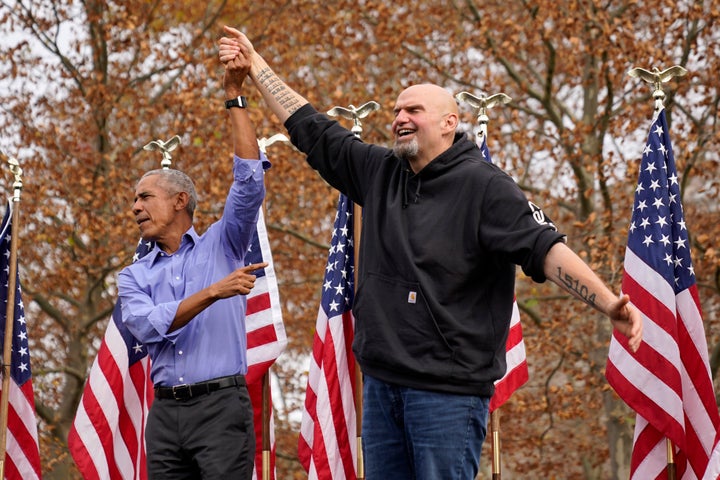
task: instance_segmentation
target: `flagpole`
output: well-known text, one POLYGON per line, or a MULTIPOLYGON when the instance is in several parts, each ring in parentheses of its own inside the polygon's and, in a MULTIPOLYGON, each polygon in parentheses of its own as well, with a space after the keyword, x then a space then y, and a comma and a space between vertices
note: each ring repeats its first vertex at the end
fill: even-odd
POLYGON ((6 452, 8 420, 11 358, 12 339, 15 315, 15 295, 17 287, 17 262, 19 219, 19 210, 20 195, 22 188, 22 171, 16 159, 9 157, 8 162, 15 177, 13 188, 14 192, 11 205, 12 210, 11 243, 9 266, 10 270, 8 280, 7 299, 5 323, 5 333, 3 351, 2 376, 2 393, 0 405, 0 479, 4 479, 4 472, 6 452))
POLYGON ((500 480, 501 478, 500 432, 500 410, 498 408, 490 414, 492 441, 492 451, 493 455, 492 466, 492 480, 500 480))
MULTIPOLYGON (((509 96, 503 93, 494 94, 488 97, 484 96, 476 96, 468 92, 460 92, 454 97, 459 101, 468 103, 477 110, 477 121, 479 125, 478 137, 480 143, 487 141, 487 126, 489 119, 487 114, 487 110, 499 104, 506 104, 513 100, 509 96)), ((497 408, 489 414, 489 421, 491 433, 492 449, 492 480, 501 480, 501 453, 500 430, 500 409, 497 408)))
POLYGON ((667 455, 667 466, 668 480, 676 480, 676 466, 674 458, 674 449, 672 441, 670 439, 666 439, 667 455))
MULTIPOLYGON (((355 361, 355 390, 354 395, 356 414, 356 433, 357 471, 356 476, 357 480, 362 480, 365 478, 364 469, 364 458, 362 444, 362 423, 363 401, 363 379, 361 370, 357 361, 355 361)), ((362 223, 362 210, 357 204, 353 203, 353 237, 354 259, 354 284, 356 289, 359 276, 359 257, 362 223)))
MULTIPOLYGON (((365 476, 364 471, 364 460, 362 444, 362 418, 363 400, 362 393, 363 379, 361 370, 359 365, 356 360, 355 365, 355 386, 354 399, 356 415, 356 435, 357 469, 356 476, 357 480, 364 480, 365 476)), ((358 107, 351 104, 347 108, 335 106, 326 113, 331 116, 339 116, 353 121, 353 126, 351 130, 356 137, 361 138, 362 126, 360 119, 365 117, 371 112, 380 108, 380 105, 374 101, 370 101, 358 107)), ((362 223, 362 210, 357 204, 353 203, 353 227, 354 269, 354 287, 356 291, 359 275, 359 257, 362 223)))
MULTIPOLYGON (((652 96, 654 100, 654 120, 664 107, 664 100, 666 96, 662 88, 662 84, 677 76, 683 76, 687 74, 687 70, 681 66, 676 65, 661 71, 656 67, 651 71, 641 68, 633 68, 627 74, 632 77, 639 78, 647 83, 653 84, 653 91, 652 96)), ((669 480, 676 480, 676 468, 674 452, 674 447, 671 439, 666 438, 666 449, 667 465, 666 469, 669 480)))

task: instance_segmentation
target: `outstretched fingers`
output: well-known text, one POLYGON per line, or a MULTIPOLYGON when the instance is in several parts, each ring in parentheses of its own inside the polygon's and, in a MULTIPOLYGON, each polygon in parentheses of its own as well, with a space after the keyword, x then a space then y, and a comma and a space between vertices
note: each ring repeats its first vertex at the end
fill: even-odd
POLYGON ((269 265, 267 262, 261 262, 263 263, 250 264, 244 267, 242 267, 238 270, 244 273, 250 273, 266 267, 269 265))

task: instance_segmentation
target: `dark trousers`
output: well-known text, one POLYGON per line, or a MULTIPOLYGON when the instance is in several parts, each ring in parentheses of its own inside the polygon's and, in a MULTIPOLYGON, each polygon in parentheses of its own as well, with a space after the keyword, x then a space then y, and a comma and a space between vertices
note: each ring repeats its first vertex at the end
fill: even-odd
POLYGON ((252 408, 246 386, 234 386, 185 400, 155 399, 149 412, 145 434, 147 455, 148 475, 150 480, 165 480, 196 479, 210 480, 251 479, 254 465, 255 443, 252 408))

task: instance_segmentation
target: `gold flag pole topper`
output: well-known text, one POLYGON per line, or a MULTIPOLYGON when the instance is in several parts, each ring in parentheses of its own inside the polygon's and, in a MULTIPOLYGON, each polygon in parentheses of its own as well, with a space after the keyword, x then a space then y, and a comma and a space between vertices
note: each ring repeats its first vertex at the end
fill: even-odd
MULTIPOLYGON (((269 381, 269 368, 263 375, 261 396, 262 406, 261 410, 262 424, 262 465, 261 480, 269 480, 271 477, 270 473, 271 465, 270 417, 270 409, 269 390, 270 386, 269 381)), ((258 140, 258 146, 260 151, 266 153, 267 147, 277 142, 289 142, 288 137, 281 133, 259 139, 258 140)))
POLYGON ((477 120, 480 127, 478 134, 481 139, 481 141, 487 137, 487 125, 489 118, 487 114, 487 110, 499 104, 506 104, 513 100, 509 96, 503 93, 494 94, 488 97, 484 96, 476 96, 467 92, 460 92, 455 97, 458 101, 468 103, 477 110, 477 120))
MULTIPOLYGON (((487 114, 487 110, 499 104, 507 104, 513 99, 504 93, 499 93, 488 96, 476 96, 467 92, 460 92, 454 97, 460 102, 464 102, 469 104, 476 109, 477 120, 479 125, 478 135, 481 142, 487 140, 487 126, 489 119, 487 114)), ((492 445, 492 480, 501 480, 500 423, 500 412, 498 407, 490 415, 489 419, 492 445)))
MULTIPOLYGON (((654 114, 655 118, 664 107, 664 100, 666 96, 662 88, 662 84, 677 76, 683 76, 688 73, 686 69, 678 65, 676 65, 661 71, 655 66, 652 71, 641 68, 634 68, 629 71, 628 75, 635 78, 639 78, 645 82, 653 84, 654 114)), ((667 437, 666 442, 667 468, 668 480, 676 480, 676 468, 674 454, 674 447, 671 440, 667 437)))
POLYGON ((15 316, 15 295, 17 288, 17 262, 19 219, 19 208, 20 196, 23 185, 22 180, 22 171, 17 160, 7 155, 7 161, 15 178, 13 185, 13 196, 11 206, 12 223, 11 227, 9 269, 5 323, 5 334, 3 348, 2 373, 2 395, 0 399, 0 479, 5 478, 4 474, 7 440, 8 419, 11 358, 12 339, 15 316))
POLYGON ((672 78, 678 76, 683 76, 687 74, 687 70, 681 66, 676 65, 661 71, 656 67, 651 71, 641 68, 634 68, 629 71, 628 75, 635 78, 639 78, 647 83, 650 83, 654 85, 653 96, 655 102, 654 107, 655 116, 663 107, 664 100, 666 96, 663 90, 661 84, 668 81, 672 78))
MULTIPOLYGON (((362 394, 362 387, 363 383, 362 374, 359 366, 356 360, 355 365, 355 385, 356 437, 357 463, 356 461, 357 472, 356 476, 357 480, 364 480, 365 476, 364 471, 364 460, 362 446, 362 407, 363 403, 362 394)), ((326 113, 330 116, 339 116, 353 121, 353 126, 351 130, 356 137, 361 138, 362 126, 360 119, 364 118, 372 112, 380 108, 380 104, 374 101, 369 101, 359 107, 350 104, 347 108, 338 106, 333 107, 326 113)), ((362 220, 362 213, 361 209, 358 205, 353 203, 354 260, 355 272, 354 286, 357 288, 357 279, 359 275, 359 256, 361 236, 362 220)))
POLYGON ((353 120, 354 124, 351 130, 359 139, 361 136, 362 130, 362 126, 360 119, 364 118, 371 112, 379 109, 380 105, 374 101, 370 101, 357 108, 352 104, 346 107, 335 106, 326 113, 331 116, 339 116, 346 119, 353 120))
POLYGON ((180 143, 180 137, 177 134, 167 141, 163 141, 159 139, 151 141, 143 147, 144 150, 151 151, 160 151, 162 154, 161 168, 165 169, 169 169, 171 165, 171 156, 169 152, 175 149, 180 143))

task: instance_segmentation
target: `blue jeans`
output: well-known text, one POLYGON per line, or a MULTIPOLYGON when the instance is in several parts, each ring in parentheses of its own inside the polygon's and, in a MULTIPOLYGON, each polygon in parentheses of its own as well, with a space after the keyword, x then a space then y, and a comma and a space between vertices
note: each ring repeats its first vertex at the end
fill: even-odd
POLYGON ((391 385, 366 375, 364 379, 363 398, 362 435, 366 480, 392 479, 397 480, 472 480, 477 475, 482 445, 486 435, 489 398, 476 396, 441 393, 391 385))

